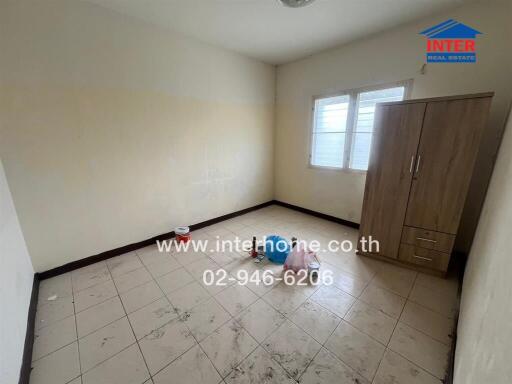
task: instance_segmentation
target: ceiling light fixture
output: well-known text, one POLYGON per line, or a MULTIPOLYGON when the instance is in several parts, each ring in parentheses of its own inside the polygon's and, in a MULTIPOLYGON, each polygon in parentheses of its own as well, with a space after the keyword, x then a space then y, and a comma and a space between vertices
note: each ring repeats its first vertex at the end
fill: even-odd
POLYGON ((315 0, 279 0, 279 2, 286 7, 295 8, 303 7, 310 4, 315 0))

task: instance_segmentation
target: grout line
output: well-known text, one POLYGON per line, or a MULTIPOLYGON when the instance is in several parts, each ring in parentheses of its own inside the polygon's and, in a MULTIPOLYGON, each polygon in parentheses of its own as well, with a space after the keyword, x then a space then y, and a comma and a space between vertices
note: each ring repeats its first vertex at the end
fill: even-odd
MULTIPOLYGON (((426 373, 433 377, 441 383, 444 383, 444 378, 442 379, 437 376, 428 370, 424 368, 417 363, 412 361, 408 358, 400 353, 393 350, 389 348, 386 348, 386 351, 389 351, 396 354, 402 358, 407 361, 414 366, 419 368, 425 372, 426 373)), ((379 362, 379 366, 380 368, 380 364, 379 362)))
MULTIPOLYGON (((193 338, 196 344, 191 347, 163 367, 159 370, 153 375, 150 373, 151 380, 158 374, 183 355, 191 349, 197 345, 205 355, 219 375, 223 382, 223 378, 222 376, 206 353, 201 346, 199 342, 189 326, 184 321, 183 323, 188 329, 190 334, 193 338)), ((229 319, 214 330, 205 339, 211 335, 214 332, 229 322, 229 321, 234 320, 230 313, 220 304, 210 292, 205 289, 205 290, 210 296, 208 299, 196 304, 196 305, 191 308, 185 311, 189 311, 204 303, 213 299, 228 315, 229 319)), ((162 289, 159 283, 155 278, 154 280, 175 311, 177 307, 173 304, 167 293, 162 289)), ((191 274, 193 280, 185 285, 173 291, 174 292, 186 286, 190 285, 194 283, 199 283, 195 277, 191 274)), ((180 261, 176 259, 179 264, 190 274, 190 273, 180 261)), ((178 320, 183 314, 176 312, 177 316, 178 320)), ((216 264, 214 261, 209 258, 207 258, 216 264)), ((224 289, 218 292, 218 293, 222 292, 224 289)), ((162 326, 162 327, 168 324, 169 322, 162 326)), ((186 265, 193 264, 191 263, 186 265)))
MULTIPOLYGON (((238 324, 255 340, 258 345, 243 359, 232 369, 224 379, 228 377, 234 369, 238 367, 246 360, 247 360, 250 355, 259 348, 261 348, 269 355, 270 359, 276 363, 286 374, 289 378, 297 382, 281 364, 266 350, 262 344, 266 340, 280 328, 284 324, 285 324, 288 318, 274 308, 268 303, 264 302, 268 305, 275 310, 279 314, 284 317, 284 321, 280 324, 260 342, 246 329, 235 318, 234 321, 238 324)), ((251 306, 258 300, 257 300, 246 308, 244 310, 248 309, 251 306)), ((238 314, 240 314, 244 311, 242 311, 238 314)))
POLYGON ((71 292, 69 296, 61 296, 57 295, 57 297, 54 301, 50 301, 46 300, 47 301, 42 300, 42 302, 40 302, 39 298, 36 306, 36 310, 40 310, 40 309, 56 303, 60 301, 62 299, 71 299, 72 302, 73 300, 73 292, 71 292))
MULTIPOLYGON (((273 331, 267 335, 260 345, 270 356, 272 360, 276 362, 288 375, 290 378, 296 382, 300 382, 300 379, 314 360, 319 352, 324 348, 328 350, 325 345, 329 339, 344 319, 321 305, 315 302, 315 303, 323 308, 329 312, 337 316, 341 320, 336 326, 331 333, 323 343, 321 343, 313 337, 310 333, 294 322, 290 318, 305 302, 309 300, 312 295, 317 291, 315 291, 289 315, 282 312, 276 308, 270 303, 264 300, 262 300, 271 307, 286 319, 277 327, 273 331), (293 378, 291 374, 282 365, 282 364, 272 357, 272 355, 261 345, 264 341, 268 339, 280 329, 288 321, 293 324, 310 337, 316 342, 321 345, 320 349, 317 351, 306 367, 301 374, 298 379, 293 378)), ((347 366, 355 372, 357 372, 348 365, 347 366)), ((316 290, 318 291, 321 287, 316 290)), ((338 358, 340 361, 342 360, 338 358)), ((275 287, 271 288, 274 289, 275 287)))
MULTIPOLYGON (((193 333, 191 329, 186 323, 186 321, 182 322, 188 330, 190 334, 193 338, 195 340, 196 344, 183 353, 175 359, 167 364, 161 369, 150 377, 152 378, 171 364, 185 353, 197 345, 201 350, 210 362, 221 378, 223 380, 224 379, 215 365, 208 355, 204 350, 200 344, 200 343, 196 337, 193 333)), ((229 319, 216 328, 207 336, 203 339, 201 341, 205 340, 207 338, 217 330, 229 322, 233 320, 233 318, 230 313, 226 311, 229 315, 229 319)), ((175 307, 173 303, 169 300, 174 309, 175 307)), ((203 303, 199 303, 199 304, 193 307, 194 308, 203 303)), ((178 318, 182 316, 181 314, 178 314, 178 318)))
MULTIPOLYGON (((409 301, 417 305, 434 313, 438 315, 442 316, 447 319, 451 321, 455 321, 456 317, 457 316, 451 317, 450 317, 445 314, 424 305, 423 304, 411 299, 407 299, 407 301, 409 301)), ((458 309, 457 312, 458 314, 458 309)))
POLYGON ((72 297, 74 316, 75 324, 76 340, 78 353, 78 357, 80 376, 80 382, 82 382, 82 365, 81 360, 80 345, 78 335, 78 329, 75 302, 75 294, 73 290, 73 286, 72 275, 70 276, 72 292, 72 297))
MULTIPOLYGON (((151 378, 151 374, 146 359, 138 342, 137 337, 135 333, 132 325, 129 318, 125 307, 122 301, 119 297, 119 299, 121 302, 121 304, 126 315, 127 321, 129 325, 133 335, 138 348, 143 360, 146 367, 149 378, 151 378)), ((142 263, 138 255, 134 252, 135 255, 138 261, 142 263)), ((119 296, 119 292, 116 285, 114 280, 114 285, 117 292, 119 296)), ((111 275, 110 267, 107 266, 108 268, 112 278, 113 278, 112 273, 111 275)), ((149 271, 145 270, 149 273, 149 271)))
POLYGON ((74 380, 79 379, 81 384, 82 382, 82 376, 80 373, 80 375, 74 378, 69 381, 68 381, 64 384, 69 384, 73 382, 74 380))
POLYGON ((53 354, 54 353, 59 351, 67 347, 76 342, 77 344, 78 342, 78 340, 76 339, 71 340, 73 341, 66 343, 68 344, 63 345, 52 351, 42 356, 35 360, 31 361, 31 365, 33 363, 35 363, 53 354))
MULTIPOLYGON (((104 300, 89 306, 85 308, 80 310, 81 311, 76 312, 77 314, 82 313, 85 311, 90 309, 96 306, 97 305, 102 304, 109 300, 113 299, 115 297, 119 297, 119 294, 116 294, 116 295, 109 297, 105 299, 104 300)), ((115 284, 114 285, 115 287, 115 284)))
POLYGON ((445 378, 440 378, 426 369, 422 367, 417 363, 412 361, 408 358, 397 352, 391 349, 387 348, 389 351, 396 354, 408 362, 412 365, 419 368, 420 369, 437 380, 440 383, 444 383, 445 378))
MULTIPOLYGON (((178 356, 169 362, 167 363, 161 368, 153 374, 152 375, 149 371, 150 376, 150 380, 151 380, 157 375, 164 370, 170 365, 180 358, 185 354, 198 345, 197 341, 193 336, 191 332, 190 335, 194 340, 195 344, 188 348, 178 356)), ((170 323, 169 322, 160 327, 156 329, 160 329, 170 323)))
POLYGON ((398 320, 397 324, 400 323, 401 323, 406 326, 431 339, 434 341, 444 345, 444 346, 449 347, 451 346, 451 342, 450 344, 446 344, 446 343, 439 340, 423 331, 409 324, 402 321, 398 320))
MULTIPOLYGON (((148 280, 138 284, 125 291, 121 292, 118 291, 119 296, 126 293, 147 283, 154 279, 152 275, 147 269, 144 264, 142 266, 132 271, 116 276, 116 278, 119 278, 127 275, 128 274, 144 269, 145 269, 151 278, 151 280, 148 280)), ((115 278, 111 279, 115 282, 115 278)))
POLYGON ((92 331, 85 335, 78 338, 78 340, 81 340, 90 335, 106 327, 111 325, 116 322, 126 317, 127 319, 127 315, 126 314, 116 319, 92 331))
MULTIPOLYGON (((349 365, 341 360, 338 356, 331 351, 325 346, 334 333, 339 327, 343 323, 341 322, 346 322, 344 318, 354 305, 357 301, 357 297, 346 312, 344 316, 340 318, 340 321, 330 334, 322 344, 321 342, 321 347, 313 357, 299 377, 298 382, 300 382, 300 380, 318 354, 323 348, 336 357, 340 361, 353 371, 359 375, 362 376, 358 371, 354 369, 349 365)), ((307 334, 310 334, 301 327, 294 323, 297 326, 307 334)), ((333 312, 322 306, 325 309, 332 313, 333 312)), ((336 313, 335 315, 339 317, 336 313)), ((294 321, 290 320, 292 323, 294 321)), ((321 304, 316 303, 319 305, 321 304)))
MULTIPOLYGON (((193 334, 194 333, 191 333, 193 338, 194 338, 199 348, 204 354, 206 356, 210 363, 214 368, 217 372, 222 382, 224 378, 213 362, 208 355, 204 350, 200 343, 193 334)), ((227 322, 223 324, 223 325, 227 323, 227 322)), ((214 330, 212 333, 215 332, 214 330)), ((218 329, 221 327, 217 328, 218 329)), ((207 337, 209 337, 208 335, 207 337)))
POLYGON ((107 358, 89 368, 87 371, 83 372, 81 376, 83 376, 96 368, 106 362, 112 359, 129 348, 136 344, 135 341, 107 358))
MULTIPOLYGON (((369 334, 364 330, 360 328, 355 324, 345 319, 345 315, 343 319, 343 320, 350 325, 376 342, 377 342, 382 345, 386 348, 390 341, 392 335, 392 331, 389 336, 389 340, 385 343, 384 343, 376 338, 372 335, 369 334)), ((398 319, 396 319, 386 314, 374 307, 370 305, 363 302, 361 302, 369 306, 374 309, 376 309, 386 316, 389 317, 395 323, 394 328, 398 322, 398 319)))
MULTIPOLYGON (((406 300, 399 315, 387 344, 386 343, 386 348, 380 360, 376 371, 375 372, 372 382, 374 381, 377 374, 382 364, 382 362, 388 350, 392 351, 396 353, 396 352, 390 349, 389 346, 395 333, 397 327, 404 310, 408 300, 407 298, 406 300)), ((412 286, 413 287, 418 277, 418 273, 416 273, 412 286)), ((409 291, 412 291, 412 287, 411 290, 409 291)))
POLYGON ((111 281, 113 282, 113 279, 111 278, 108 280, 99 282, 85 288, 83 288, 79 290, 74 291, 73 294, 79 294, 89 289, 95 288, 96 287, 102 284, 105 284, 111 281))
MULTIPOLYGON (((304 374, 320 352, 323 348, 333 355, 339 360, 342 361, 338 356, 325 347, 325 345, 329 339, 330 339, 341 323, 342 323, 343 319, 341 319, 340 323, 337 325, 327 338, 325 342, 321 344, 321 347, 313 357, 307 365, 299 377, 296 381, 299 382, 304 374)), ((357 371, 344 362, 343 363, 354 372, 360 375, 357 371)))
MULTIPOLYGON (((395 332, 399 322, 404 310, 407 303, 407 298, 402 308, 400 314, 397 319, 397 321, 394 328, 393 327, 393 331, 391 334, 390 340, 388 342, 388 346, 391 342, 391 340, 395 332)), ((416 274, 413 284, 413 287, 418 275, 418 274, 416 274)))
MULTIPOLYGON (((66 316, 65 317, 54 320, 40 327, 37 327, 37 323, 36 326, 34 328, 34 332, 37 332, 55 324, 55 323, 66 320, 67 319, 72 316, 75 316, 75 313, 74 313, 66 316)), ((74 308, 74 305, 73 306, 74 308)))

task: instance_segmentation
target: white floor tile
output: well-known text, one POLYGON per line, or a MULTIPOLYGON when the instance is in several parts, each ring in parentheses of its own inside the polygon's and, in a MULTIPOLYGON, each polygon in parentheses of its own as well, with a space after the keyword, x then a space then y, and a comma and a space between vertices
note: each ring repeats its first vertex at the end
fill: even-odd
POLYGON ((258 346, 257 341, 240 325, 234 321, 230 321, 215 331, 200 343, 202 348, 215 366, 222 377, 226 376, 246 357, 258 346))
POLYGON ((371 383, 345 364, 334 355, 324 348, 322 348, 300 379, 300 384, 369 384, 371 383))
POLYGON ((177 317, 177 314, 173 307, 167 298, 164 297, 152 303, 129 314, 128 317, 134 332, 138 340, 149 334, 154 330, 162 326, 171 320, 177 317))
POLYGON ((253 303, 258 299, 258 296, 245 286, 240 285, 236 283, 220 292, 215 297, 218 302, 233 316, 237 315, 243 310, 253 303))
POLYGON ((291 320, 310 335, 317 341, 323 344, 331 334, 340 322, 341 318, 318 304, 311 300, 308 300, 297 309, 290 317, 291 320))
POLYGON ((60 297, 53 301, 47 302, 42 305, 37 307, 36 317, 35 322, 35 329, 37 329, 50 325, 55 322, 63 319, 73 315, 75 310, 74 311, 73 296, 68 296, 66 297, 60 297))
POLYGON ((123 318, 79 340, 80 357, 82 373, 85 373, 100 363, 124 349, 135 342, 132 330, 126 318, 123 318))
POLYGON ((262 383, 269 384, 294 384, 296 383, 284 369, 272 359, 270 354, 262 348, 259 347, 250 355, 226 377, 225 382, 228 384, 258 384, 262 383))
POLYGON ((78 334, 79 338, 83 337, 97 330, 102 327, 119 319, 126 315, 120 300, 117 296, 102 303, 89 308, 77 314, 76 318, 78 334))
POLYGON ((344 319, 353 326, 363 332, 385 345, 387 345, 395 327, 397 320, 387 315, 381 311, 359 300, 352 306, 352 307, 347 314, 344 319))
POLYGON ((445 344, 450 345, 452 341, 452 334, 454 326, 454 320, 428 309, 413 302, 408 301, 401 316, 400 321, 420 331, 445 344))
POLYGON ((396 328, 389 344, 389 349, 399 354, 428 372, 440 379, 444 379, 448 363, 450 348, 446 345, 400 322, 399 322, 396 328))
POLYGON ((284 322, 286 318, 263 300, 259 299, 249 307, 237 316, 236 320, 260 343, 280 326, 284 322))
POLYGON ((191 333, 185 325, 178 319, 173 319, 162 327, 155 330, 139 341, 140 346, 152 376, 180 356, 196 344, 196 343, 191 333))
POLYGON ((75 319, 74 315, 65 319, 55 322, 48 326, 35 331, 32 358, 33 361, 37 360, 53 352, 62 347, 71 343, 77 339, 75 319))
POLYGON ((211 298, 211 295, 198 283, 194 282, 187 285, 179 289, 168 294, 167 296, 171 302, 176 311, 180 314, 211 298))
POLYGON ((380 310, 384 313, 396 319, 399 318, 406 301, 406 299, 398 295, 383 288, 375 286, 370 284, 366 288, 362 294, 359 298, 362 301, 380 310))
POLYGON ((119 353, 105 361, 86 373, 82 377, 82 384, 142 384, 150 377, 138 346, 134 344, 119 353))
POLYGON ((30 379, 30 384, 65 384, 72 380, 80 375, 80 368, 78 348, 78 344, 75 342, 63 348, 32 363, 32 369, 30 379))
POLYGON ((221 383, 222 379, 211 362, 204 353, 198 346, 195 346, 153 377, 154 384, 184 383, 191 384, 216 384, 221 383))
POLYGON ((107 281, 107 282, 98 284, 90 288, 85 289, 75 294, 74 297, 75 310, 77 313, 100 303, 114 297, 118 294, 113 281, 107 281))
POLYGON ((211 299, 181 315, 181 318, 189 328, 196 339, 196 340, 201 341, 230 319, 229 313, 212 298, 211 299))
POLYGON ((279 327, 277 331, 270 335, 262 344, 263 348, 287 371, 290 376, 296 380, 300 377, 321 347, 321 345, 290 321, 287 321, 279 327))
POLYGON ((339 289, 333 286, 324 286, 319 289, 316 293, 312 295, 311 299, 318 304, 329 310, 341 318, 344 317, 347 312, 355 301, 355 298, 339 289))
POLYGON ((329 338, 325 345, 326 348, 337 356, 341 360, 368 380, 372 381, 385 350, 384 346, 344 321, 342 321, 338 327, 329 338))
POLYGON ((156 278, 156 280, 162 290, 167 294, 176 290, 194 281, 194 277, 183 268, 180 268, 160 277, 156 278))
POLYGON ((155 301, 164 296, 163 292, 155 281, 151 281, 130 290, 120 295, 122 302, 127 313, 131 313, 155 301))
POLYGON ((387 350, 375 377, 374 384, 441 384, 442 382, 419 367, 395 353, 389 350, 387 350))

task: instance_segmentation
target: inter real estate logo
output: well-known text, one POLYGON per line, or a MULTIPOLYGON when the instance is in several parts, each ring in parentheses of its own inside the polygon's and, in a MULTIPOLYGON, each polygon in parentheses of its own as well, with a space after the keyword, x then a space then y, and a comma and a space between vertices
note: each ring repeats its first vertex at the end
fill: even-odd
POLYGON ((422 31, 421 34, 427 37, 427 54, 426 52, 427 63, 472 63, 476 62, 476 53, 475 46, 476 38, 481 32, 450 18, 449 20, 422 31))

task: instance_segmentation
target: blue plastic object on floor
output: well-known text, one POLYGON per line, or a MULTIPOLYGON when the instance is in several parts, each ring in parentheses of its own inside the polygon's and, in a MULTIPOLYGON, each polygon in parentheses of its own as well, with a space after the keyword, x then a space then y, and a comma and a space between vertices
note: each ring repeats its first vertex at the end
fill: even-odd
POLYGON ((269 260, 275 263, 284 264, 285 261, 290 251, 290 245, 287 240, 282 237, 276 235, 267 236, 265 243, 265 253, 269 260))

